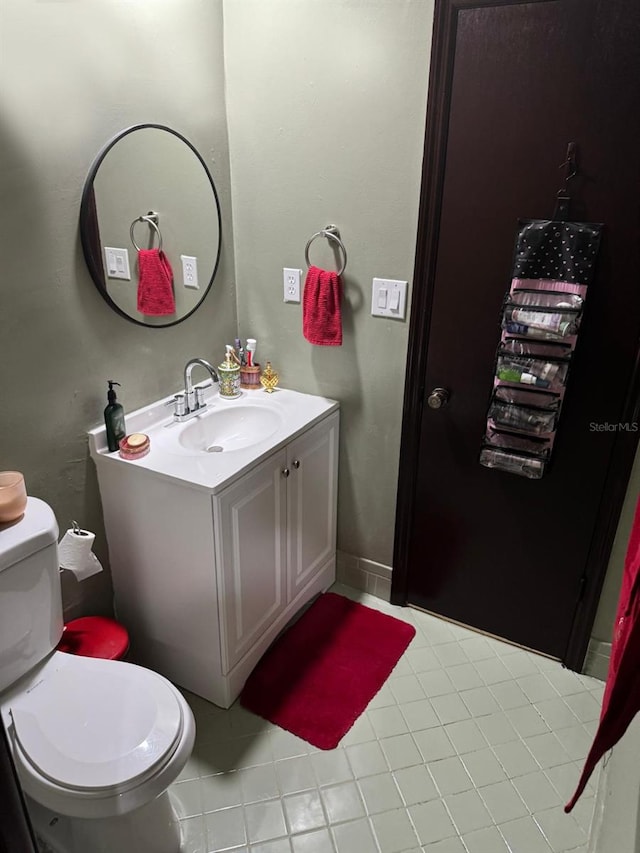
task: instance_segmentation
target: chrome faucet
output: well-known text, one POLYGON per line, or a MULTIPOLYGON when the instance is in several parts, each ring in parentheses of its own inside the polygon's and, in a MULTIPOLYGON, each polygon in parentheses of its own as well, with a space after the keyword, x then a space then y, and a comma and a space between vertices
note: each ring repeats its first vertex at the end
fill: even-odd
POLYGON ((193 358, 188 361, 184 370, 184 392, 175 395, 173 402, 175 407, 174 414, 174 419, 180 421, 186 420, 202 411, 207 405, 204 399, 204 387, 199 386, 193 387, 191 375, 194 367, 199 364, 208 371, 214 383, 219 383, 219 377, 214 367, 207 360, 200 358, 193 358))

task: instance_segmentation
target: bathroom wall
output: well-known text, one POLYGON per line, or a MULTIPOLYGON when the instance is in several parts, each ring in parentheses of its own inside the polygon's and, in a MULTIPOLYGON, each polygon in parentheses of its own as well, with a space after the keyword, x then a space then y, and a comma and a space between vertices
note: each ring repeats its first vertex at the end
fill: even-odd
MULTIPOLYGON (((136 3, 101 0, 86 2, 32 2, 3 0, 0 16, 0 252, 2 271, 0 290, 0 386, 2 390, 2 418, 0 422, 0 468, 24 471, 29 493, 50 503, 63 530, 72 518, 98 533, 96 552, 105 561, 106 552, 95 472, 87 453, 86 429, 101 422, 106 399, 106 378, 122 382, 120 398, 127 411, 180 387, 184 365, 190 356, 217 357, 222 344, 236 334, 236 310, 223 61, 222 0, 158 0, 136 3), (78 213, 83 184, 91 163, 104 143, 121 129, 143 122, 165 123, 184 134, 201 152, 217 184, 223 217, 221 262, 215 283, 200 309, 184 323, 168 329, 148 329, 128 322, 112 311, 99 295, 85 269, 78 236, 78 213)), ((83 612, 110 613, 112 595, 107 571, 79 584, 72 578, 63 578, 67 616, 83 612)))
MULTIPOLYGON (((339 498, 339 550, 391 566, 408 323, 370 317, 372 277, 377 276, 411 281, 414 260, 433 6, 431 0, 268 0, 227 0, 224 5, 226 74, 240 328, 242 336, 257 337, 259 361, 271 360, 286 386, 339 399, 342 405, 339 498), (305 268, 304 248, 312 234, 331 222, 339 227, 349 258, 344 280, 343 347, 313 347, 302 338, 300 305, 283 303, 282 267, 305 268)), ((336 259, 321 238, 310 247, 311 262, 335 269, 336 259)))

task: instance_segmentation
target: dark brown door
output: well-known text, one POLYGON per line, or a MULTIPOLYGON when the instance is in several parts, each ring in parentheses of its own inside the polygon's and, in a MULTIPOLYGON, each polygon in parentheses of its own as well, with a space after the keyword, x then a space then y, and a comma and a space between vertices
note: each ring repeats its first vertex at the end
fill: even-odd
POLYGON ((442 0, 437 9, 401 457, 393 601, 404 601, 559 658, 577 668, 583 656, 636 443, 633 393, 640 323, 640 17, 637 0, 557 0, 523 3, 476 3, 442 0), (563 172, 559 169, 570 141, 577 143, 580 169, 570 219, 605 223, 596 279, 591 286, 556 440, 552 468, 542 480, 534 481, 480 467, 478 457, 492 381, 502 299, 509 285, 517 218, 551 219, 563 172), (435 411, 426 406, 426 397, 435 386, 450 390, 449 404, 435 411), (616 425, 627 422, 629 433, 616 425))

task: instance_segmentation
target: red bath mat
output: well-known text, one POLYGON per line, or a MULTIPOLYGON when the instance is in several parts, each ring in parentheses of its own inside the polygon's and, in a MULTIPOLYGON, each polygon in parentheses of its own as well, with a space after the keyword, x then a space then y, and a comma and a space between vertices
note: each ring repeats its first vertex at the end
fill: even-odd
POLYGON ((240 697, 241 703, 245 708, 287 730, 321 749, 334 749, 384 683, 415 634, 415 629, 411 625, 333 593, 328 593, 320 596, 298 621, 281 636, 266 653, 250 676, 240 697))

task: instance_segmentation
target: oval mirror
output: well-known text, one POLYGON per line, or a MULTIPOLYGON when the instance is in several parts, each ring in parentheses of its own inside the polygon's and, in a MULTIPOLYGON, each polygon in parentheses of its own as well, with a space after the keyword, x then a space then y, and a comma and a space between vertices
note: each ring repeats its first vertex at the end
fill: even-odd
POLYGON ((211 287, 219 261, 221 237, 219 201, 213 180, 200 154, 185 137, 168 127, 151 123, 127 128, 107 143, 92 166, 83 191, 80 214, 80 235, 86 263, 97 288, 111 307, 128 319, 141 325, 163 327, 181 322, 196 310, 211 287))

